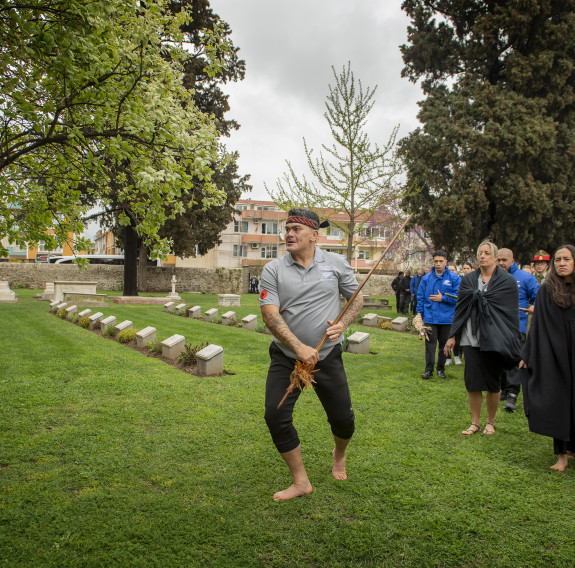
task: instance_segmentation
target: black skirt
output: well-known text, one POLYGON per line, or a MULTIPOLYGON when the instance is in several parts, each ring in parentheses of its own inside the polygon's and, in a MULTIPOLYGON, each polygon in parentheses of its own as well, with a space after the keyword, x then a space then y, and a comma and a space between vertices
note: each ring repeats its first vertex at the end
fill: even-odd
POLYGON ((481 351, 479 347, 462 346, 465 362, 464 380, 467 392, 487 391, 493 393, 498 393, 501 388, 501 381, 502 377, 505 372, 503 359, 499 353, 490 351, 481 351))

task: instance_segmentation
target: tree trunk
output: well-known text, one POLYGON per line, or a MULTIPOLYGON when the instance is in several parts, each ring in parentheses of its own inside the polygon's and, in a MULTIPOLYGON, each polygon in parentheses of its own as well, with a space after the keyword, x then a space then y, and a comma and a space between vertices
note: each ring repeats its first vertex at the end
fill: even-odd
POLYGON ((138 236, 132 223, 125 228, 124 257, 124 283, 123 296, 138 296, 138 287, 137 283, 138 269, 138 236))
POLYGON ((138 263, 137 279, 138 281, 138 292, 147 292, 147 273, 148 251, 147 247, 140 241, 138 263))

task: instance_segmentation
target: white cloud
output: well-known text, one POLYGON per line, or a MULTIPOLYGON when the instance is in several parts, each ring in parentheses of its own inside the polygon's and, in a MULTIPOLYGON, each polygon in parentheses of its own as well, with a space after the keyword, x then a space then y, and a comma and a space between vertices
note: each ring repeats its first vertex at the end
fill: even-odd
POLYGON ((332 65, 338 73, 349 60, 356 79, 360 79, 365 87, 378 86, 375 98, 376 103, 369 117, 368 130, 373 141, 383 145, 387 140, 394 126, 400 123, 400 136, 404 136, 417 126, 417 101, 423 98, 420 88, 401 77, 402 61, 399 46, 406 42, 408 19, 401 9, 401 0, 293 0, 287 3, 276 0, 210 0, 211 8, 232 28, 232 39, 247 66, 246 79, 242 82, 225 86, 225 91, 230 94, 230 115, 241 124, 241 129, 225 142, 229 148, 240 152, 240 174, 251 174, 252 192, 244 197, 268 199, 263 183, 273 186, 286 170, 285 159, 290 160, 298 172, 306 173, 306 166, 302 138, 306 138, 311 147, 318 148, 323 143, 330 145, 331 139, 323 114, 328 85, 333 82, 332 65))

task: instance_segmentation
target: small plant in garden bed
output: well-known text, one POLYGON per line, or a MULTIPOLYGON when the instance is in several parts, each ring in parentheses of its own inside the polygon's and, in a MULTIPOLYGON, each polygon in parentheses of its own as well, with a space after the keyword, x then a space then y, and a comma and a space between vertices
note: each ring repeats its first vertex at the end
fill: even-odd
POLYGON ((197 352, 208 346, 209 344, 208 342, 193 346, 190 344, 185 345, 184 351, 178 356, 178 362, 185 366, 191 366, 197 364, 197 360, 196 356, 197 352))
POLYGON ((119 343, 123 343, 124 344, 134 340, 139 330, 137 329, 129 328, 131 329, 126 329, 121 331, 118 335, 117 339, 119 343))
POLYGON ((147 347, 150 352, 157 354, 161 354, 162 352, 162 345, 160 341, 156 339, 147 343, 147 347))
POLYGON ((346 351, 349 336, 356 332, 358 328, 354 326, 350 326, 343 332, 342 351, 346 351))
POLYGON ((76 324, 78 323, 79 319, 80 319, 78 314, 72 314, 69 319, 70 322, 76 324))
POLYGON ((82 317, 79 321, 79 326, 80 326, 85 329, 87 329, 89 326, 90 321, 88 317, 82 317))
POLYGON ((390 322, 382 322, 380 325, 381 328, 384 329, 390 330, 393 329, 392 323, 390 322))
POLYGON ((62 319, 65 319, 66 317, 66 313, 65 308, 63 308, 57 312, 57 316, 62 319))
POLYGON ((116 335, 116 328, 113 326, 108 326, 102 333, 103 336, 110 337, 115 337, 116 335))

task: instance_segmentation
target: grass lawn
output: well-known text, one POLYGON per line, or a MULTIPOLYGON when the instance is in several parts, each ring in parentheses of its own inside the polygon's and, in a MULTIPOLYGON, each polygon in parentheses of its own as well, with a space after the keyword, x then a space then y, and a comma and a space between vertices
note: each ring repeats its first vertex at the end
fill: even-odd
MULTIPOLYGON (((331 476, 331 435, 320 404, 312 392, 305 392, 296 406, 295 419, 314 493, 282 504, 271 500, 274 492, 291 484, 287 469, 272 444, 263 419, 263 402, 270 336, 165 314, 162 306, 111 305, 103 314, 134 321, 134 327, 156 326, 160 340, 179 332, 190 343, 209 342, 224 346, 224 367, 234 375, 200 379, 49 314, 48 304, 31 298, 36 291, 19 290, 20 303, 0 306, 0 566, 23 567, 361 567, 572 567, 575 563, 575 519, 572 501, 575 484, 575 466, 560 474, 549 469, 554 460, 551 440, 529 433, 521 404, 516 414, 497 413, 496 435, 463 437, 459 432, 470 424, 462 367, 447 367, 448 379, 423 381, 424 347, 416 336, 370 328, 372 355, 344 355, 356 416, 356 433, 348 451, 348 481, 336 482, 331 476)), ((185 303, 202 305, 202 311, 217 306, 217 296, 183 295, 185 303)), ((243 295, 237 318, 259 312, 256 295, 243 295)))

